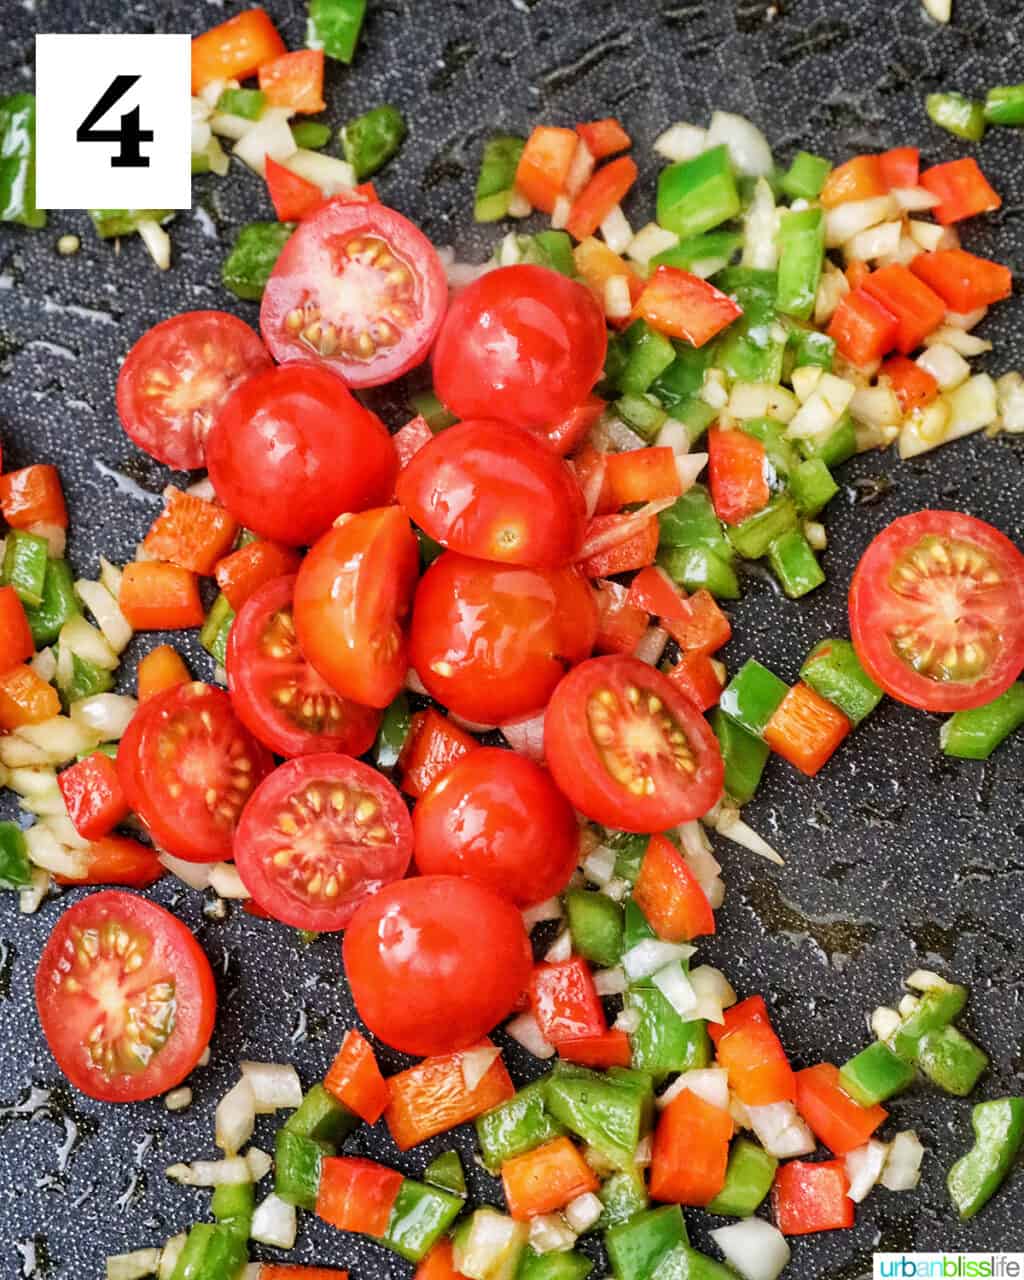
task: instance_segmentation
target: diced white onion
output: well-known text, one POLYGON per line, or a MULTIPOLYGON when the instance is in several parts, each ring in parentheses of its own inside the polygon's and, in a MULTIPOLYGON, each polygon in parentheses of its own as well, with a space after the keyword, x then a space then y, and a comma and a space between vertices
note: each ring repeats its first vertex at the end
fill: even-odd
POLYGON ((846 202, 825 211, 826 246, 830 248, 837 248, 845 244, 859 233, 897 216, 899 212, 898 206, 891 196, 887 194, 860 201, 846 202))
POLYGON ((233 863, 220 862, 211 866, 208 884, 221 899, 245 900, 252 897, 236 867, 233 863))
POLYGON ((677 458, 685 456, 690 450, 690 440, 686 424, 668 417, 660 429, 656 439, 656 444, 660 447, 670 447, 677 458))
POLYGON ((824 551, 828 545, 827 531, 825 525, 817 521, 804 521, 803 526, 803 531, 808 542, 815 551, 824 551))
POLYGON ((24 798, 31 798, 49 795, 57 785, 56 774, 52 768, 22 768, 17 767, 10 769, 4 784, 24 798))
POLYGON ((14 733, 0 736, 0 765, 8 768, 31 767, 45 767, 55 763, 62 763, 62 760, 53 760, 47 752, 14 733))
POLYGON ((741 421, 761 417, 771 417, 783 423, 789 423, 799 411, 798 397, 778 384, 738 382, 732 386, 728 401, 728 410, 731 416, 741 421))
POLYGON ((47 827, 38 823, 24 832, 28 857, 32 864, 51 874, 63 876, 70 879, 84 879, 88 871, 88 859, 81 850, 72 850, 61 844, 47 827))
POLYGON ((303 1093, 300 1079, 294 1066, 287 1064, 241 1061, 240 1066, 242 1076, 251 1086, 256 1114, 272 1114, 281 1109, 295 1109, 301 1104, 303 1093))
POLYGON ((922 0, 923 7, 927 15, 937 22, 943 24, 950 23, 952 12, 952 0, 922 0))
POLYGON ((87 850, 91 848, 91 841, 81 836, 74 827, 69 817, 63 814, 47 816, 41 819, 40 824, 44 826, 55 836, 59 843, 72 850, 87 850))
POLYGON ((287 1250, 294 1246, 297 1233, 297 1218, 295 1206, 286 1202, 272 1192, 254 1209, 249 1236, 257 1242, 287 1250))
POLYGON ((898 1012, 902 1018, 908 1018, 916 1011, 920 1003, 919 999, 913 995, 905 994, 901 998, 897 1007, 898 1012))
POLYGON ((638 642, 634 650, 633 656, 648 665, 656 666, 663 654, 668 642, 668 633, 658 626, 650 626, 638 642))
POLYGON ((905 980, 905 985, 912 990, 923 992, 934 990, 944 991, 950 988, 950 983, 935 972, 919 968, 914 970, 905 980))
POLYGON ((71 760, 94 749, 98 740, 94 732, 87 730, 66 716, 57 716, 38 724, 21 726, 15 731, 17 736, 46 754, 49 763, 58 764, 71 760))
POLYGON ((845 275, 837 266, 826 260, 819 283, 815 299, 814 314, 814 323, 820 327, 826 326, 844 296, 851 291, 845 275))
POLYGON ((474 1275, 499 1277, 512 1274, 529 1236, 529 1227, 524 1223, 517 1222, 489 1206, 475 1210, 469 1221, 468 1230, 460 1231, 455 1238, 453 1252, 453 1264, 458 1272, 474 1275))
POLYGON ((949 345, 966 358, 984 354, 992 349, 992 343, 949 324, 945 324, 928 335, 923 342, 927 348, 941 343, 949 345))
POLYGON ((572 1200, 564 1209, 564 1216, 570 1228, 578 1234, 582 1234, 592 1228, 601 1217, 604 1206, 600 1199, 592 1192, 586 1192, 572 1200))
POLYGON ((788 425, 787 435, 795 439, 818 439, 828 435, 838 422, 849 406, 856 389, 850 382, 828 373, 823 373, 814 392, 800 407, 788 425))
POLYGON ((67 812, 65 802, 58 786, 55 784, 48 790, 21 799, 22 808, 32 813, 44 818, 65 816, 67 812))
POLYGON ((19 890, 19 913, 23 915, 33 914, 40 906, 48 894, 51 886, 51 878, 48 872, 41 868, 33 867, 30 874, 30 883, 19 890))
POLYGON ((229 1156, 235 1156, 252 1137, 255 1121, 255 1099, 252 1086, 249 1080, 243 1077, 223 1097, 216 1108, 215 1129, 215 1143, 229 1156))
POLYGON ((688 977, 681 964, 673 962, 660 969, 653 975, 652 982, 658 988, 675 1011, 684 1020, 694 1020, 698 1004, 697 995, 688 977))
POLYGON ((594 172, 595 164, 595 158, 581 137, 573 152, 572 158, 565 179, 565 193, 572 201, 580 194, 589 181, 594 172))
POLYGON ((727 1261, 747 1280, 776 1280, 790 1261, 791 1249, 785 1237, 775 1226, 758 1217, 750 1217, 744 1220, 712 1231, 711 1236, 727 1261))
POLYGON ((58 642, 62 655, 66 647, 69 652, 105 670, 115 670, 119 664, 117 655, 104 635, 94 627, 80 614, 76 614, 65 623, 60 632, 58 642))
POLYGON ((600 886, 606 885, 614 876, 616 859, 615 851, 606 846, 600 845, 587 856, 582 865, 583 870, 587 880, 600 886))
POLYGON ((549 947, 545 955, 545 961, 549 963, 558 963, 570 960, 572 953, 571 935, 566 927, 565 929, 561 930, 549 947))
POLYGON ((544 761, 544 712, 530 718, 501 726, 501 732, 513 750, 539 763, 544 761))
POLYGON ((170 1280, 175 1270, 181 1254, 184 1250, 187 1240, 187 1233, 181 1233, 168 1239, 165 1243, 161 1253, 158 1274, 158 1280, 170 1280))
POLYGON ((843 244, 843 253, 848 262, 856 260, 868 262, 895 255, 898 251, 902 232, 902 223, 898 220, 884 222, 859 232, 843 244))
POLYGON ((45 539, 48 545, 48 554, 51 559, 60 559, 64 557, 66 546, 66 529, 59 525, 48 522, 41 521, 28 524, 26 531, 45 539))
POLYGON ((624 972, 620 966, 615 966, 611 968, 597 970, 594 974, 594 985, 598 995, 603 997, 622 994, 627 990, 628 984, 624 972))
POLYGON ((633 1007, 625 1007, 618 1013, 613 1024, 613 1029, 623 1032, 628 1035, 633 1035, 639 1028, 641 1021, 641 1015, 639 1010, 633 1007))
POLYGON ((920 1168, 924 1154, 924 1149, 914 1130, 907 1130, 897 1134, 889 1146, 888 1156, 880 1180, 882 1185, 888 1189, 895 1192, 915 1189, 920 1180, 920 1168))
POLYGON ((328 197, 344 193, 352 189, 356 184, 355 172, 350 164, 326 153, 299 148, 284 161, 285 167, 316 186, 328 197))
POLYGON ((52 649, 47 646, 37 652, 29 664, 38 676, 46 683, 51 683, 56 676, 57 660, 52 649))
POLYGON ((777 865, 784 865, 784 860, 773 847, 740 818, 738 809, 723 801, 703 821, 707 821, 720 835, 777 865))
POLYGON ((627 452, 644 447, 646 442, 625 422, 613 414, 607 414, 602 420, 607 442, 615 451, 627 452))
POLYGON ((216 175, 222 177, 228 173, 230 166, 229 157, 222 147, 217 137, 212 137, 206 151, 209 163, 210 171, 216 175))
POLYGON ((646 268, 652 257, 678 245, 679 237, 673 233, 664 229, 654 222, 649 222, 635 234, 626 252, 627 256, 641 267, 646 268))
POLYGON ((632 983, 654 975, 659 970, 671 964, 686 960, 694 954, 695 948, 686 944, 668 942, 658 939, 644 939, 628 950, 621 958, 622 969, 632 983))
POLYGON ((847 1153, 845 1157, 845 1168, 850 1185, 847 1194, 855 1203, 861 1203, 880 1179, 889 1154, 889 1145, 871 1138, 867 1143, 847 1153))
POLYGON ((680 122, 672 125, 658 136, 653 144, 655 152, 670 162, 676 163, 691 159, 702 153, 708 146, 706 130, 691 124, 680 122))
POLYGON ((634 1164, 640 1167, 645 1167, 651 1163, 653 1152, 653 1141, 651 1135, 646 1135, 638 1144, 634 1156, 634 1164))
POLYGON ((742 257, 742 264, 751 268, 774 271, 778 264, 779 252, 777 238, 779 219, 771 186, 764 177, 759 177, 756 183, 752 200, 744 219, 744 243, 742 257))
POLYGON ((559 897, 552 897, 540 903, 527 908, 522 911, 523 923, 527 932, 531 932, 536 925, 546 921, 560 919, 563 915, 559 897))
POLYGON ((919 212, 926 211, 937 206, 940 202, 939 198, 925 188, 920 186, 909 188, 890 188, 890 194, 903 212, 919 212))
POLYGON ((499 265, 504 267, 516 265, 521 261, 522 253, 517 235, 512 231, 504 236, 499 245, 497 253, 499 265))
POLYGON ((561 1216, 556 1213, 536 1216, 530 1221, 528 1238, 530 1247, 539 1255, 555 1252, 564 1252, 572 1249, 576 1242, 576 1235, 561 1216))
POLYGON ((115 601, 119 598, 123 576, 122 570, 101 555, 100 560, 100 582, 108 591, 115 601))
POLYGON ((916 456, 935 448, 946 442, 950 413, 950 407, 947 400, 940 396, 923 406, 916 408, 905 418, 898 440, 898 451, 901 459, 916 456))
POLYGON ((572 202, 565 194, 559 194, 554 200, 550 222, 551 227, 556 230, 565 230, 571 213, 572 202))
POLYGON ((725 143, 734 167, 739 174, 752 177, 766 177, 773 171, 774 162, 770 146, 761 130, 745 117, 725 111, 715 111, 712 116, 705 143, 705 150, 725 143))
POLYGON ((171 263, 171 241, 169 235, 159 223, 153 220, 145 219, 139 219, 137 223, 137 232, 156 266, 161 270, 169 270, 171 263))
POLYGON ((670 1087, 657 1097, 656 1102, 659 1109, 667 1106, 684 1091, 688 1090, 710 1104, 726 1112, 729 1108, 729 1091, 728 1072, 721 1068, 707 1068, 686 1071, 679 1075, 670 1087))
POLYGON ((889 1040, 899 1028, 901 1021, 900 1015, 894 1009, 884 1006, 880 1006, 873 1011, 869 1020, 870 1029, 877 1039, 884 1042, 889 1040))
POLYGON ((959 438, 993 425, 999 418, 998 395, 995 383, 988 374, 977 374, 945 396, 950 408, 950 418, 946 433, 947 440, 959 438))
POLYGON ((252 1181, 258 1183, 269 1173, 273 1166, 273 1159, 269 1154, 257 1147, 253 1146, 246 1153, 245 1160, 251 1176, 252 1181))
POLYGON ((177 1112, 188 1108, 193 1100, 193 1092, 190 1086, 183 1086, 171 1091, 164 1096, 164 1106, 168 1111, 177 1112))
POLYGON ((984 319, 988 312, 988 307, 982 306, 971 311, 962 313, 951 311, 946 311, 945 320, 946 325, 966 332, 972 330, 984 319))
POLYGON ((533 207, 529 200, 517 189, 513 189, 509 195, 507 213, 509 217, 516 219, 523 219, 530 216, 533 211, 533 207))
POLYGON ((998 379, 996 383, 999 401, 1000 426, 1007 432, 1015 434, 1024 432, 1024 377, 1018 372, 1009 372, 998 379))
POLYGON ((877 429, 893 426, 898 427, 902 422, 903 416, 899 401, 891 386, 887 384, 857 388, 850 402, 850 411, 855 421, 877 429))
POLYGON ((138 700, 130 696, 111 693, 101 693, 77 700, 70 708, 70 718, 76 724, 104 742, 119 741, 138 709, 138 700))
POLYGON ((494 1063, 500 1056, 500 1051, 495 1045, 483 1045, 464 1051, 460 1056, 460 1068, 466 1090, 470 1093, 474 1092, 482 1080, 491 1069, 494 1063))
POLYGON ((720 369, 712 368, 705 371, 699 397, 712 408, 719 410, 724 409, 729 402, 729 392, 728 383, 725 373, 720 369))
POLYGON ((193 889, 202 890, 209 886, 213 864, 207 863, 195 863, 179 859, 162 850, 158 854, 158 859, 165 868, 183 882, 193 889))
POLYGON ((817 387, 823 374, 824 370, 817 366, 802 366, 793 369, 790 380, 797 399, 802 403, 809 399, 817 387))
POLYGON ((944 343, 940 343, 926 348, 916 359, 917 365, 932 375, 942 391, 950 391, 963 384, 971 375, 970 365, 954 348, 944 343))
MULTIPOLYGON (((261 176, 265 176, 265 162, 268 155, 276 162, 283 164, 294 157, 298 149, 288 122, 292 113, 288 108, 270 107, 265 110, 258 121, 249 123, 233 148, 233 154, 261 176)), ((229 136, 218 124, 222 117, 215 115, 210 122, 214 131, 229 136)))
POLYGON ((600 225, 601 234, 609 248, 615 253, 621 255, 626 251, 633 238, 633 230, 620 205, 616 204, 600 225))
POLYGON ((616 274, 608 277, 605 283, 603 301, 605 314, 608 319, 615 320, 626 319, 632 312, 632 303, 628 277, 623 274, 616 274))
POLYGON ((778 1158, 783 1159, 809 1154, 815 1150, 817 1144, 814 1135, 798 1113, 793 1103, 786 1101, 754 1107, 749 1105, 746 1110, 752 1128, 767 1151, 778 1158))
POLYGON ((178 1163, 167 1168, 166 1176, 181 1185, 199 1187, 213 1187, 223 1185, 239 1185, 254 1181, 246 1157, 234 1156, 223 1160, 211 1161, 194 1161, 189 1164, 178 1163))
POLYGON ((915 219, 910 219, 907 225, 908 233, 922 251, 932 252, 938 249, 943 233, 943 228, 934 223, 930 223, 915 219))
POLYGON ((548 1059, 554 1055, 555 1049, 544 1037, 536 1020, 531 1013, 524 1013, 511 1020, 505 1027, 507 1034, 534 1056, 540 1059, 548 1059))
POLYGON ((690 971, 689 980, 698 1001, 692 1017, 702 1019, 720 1024, 724 1023, 723 1011, 736 1003, 737 997, 736 992, 721 971, 711 966, 703 965, 690 971))
POLYGON ((155 1275, 160 1263, 160 1248, 148 1248, 125 1254, 110 1256, 106 1258, 106 1280, 142 1280, 142 1278, 155 1275))

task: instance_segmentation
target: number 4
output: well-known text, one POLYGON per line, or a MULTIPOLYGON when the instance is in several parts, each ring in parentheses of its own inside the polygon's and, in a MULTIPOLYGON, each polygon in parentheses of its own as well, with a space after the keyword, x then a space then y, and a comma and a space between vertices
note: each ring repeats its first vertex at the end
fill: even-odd
POLYGON ((100 129, 94 127, 113 106, 125 95, 141 77, 137 75, 117 75, 110 84, 77 129, 76 138, 78 142, 117 142, 120 150, 109 160, 112 168, 136 168, 149 167, 151 159, 141 154, 140 143, 154 141, 154 132, 141 128, 139 105, 121 115, 119 129, 100 129))

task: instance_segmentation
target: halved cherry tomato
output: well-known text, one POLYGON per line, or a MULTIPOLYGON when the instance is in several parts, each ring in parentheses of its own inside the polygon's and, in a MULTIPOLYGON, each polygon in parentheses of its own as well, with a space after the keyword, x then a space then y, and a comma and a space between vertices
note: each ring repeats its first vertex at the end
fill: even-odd
POLYGON ((361 513, 332 529, 319 540, 304 560, 295 584, 294 615, 299 644, 311 664, 340 695, 366 706, 385 707, 398 694, 409 668, 403 624, 408 614, 419 567, 418 545, 405 514, 395 506, 361 513))
POLYGON ((339 515, 376 506, 391 500, 398 468, 397 453, 384 424, 354 398, 340 378, 328 368, 308 362, 297 362, 268 370, 236 389, 222 408, 208 442, 208 473, 219 498, 240 523, 265 537, 289 545, 307 545, 324 533, 339 515))
POLYGON ((177 315, 154 326, 135 343, 120 369, 117 386, 117 410, 124 430, 137 445, 154 458, 182 471, 204 466, 206 439, 219 411, 234 388, 254 374, 271 369, 272 361, 257 334, 239 318, 220 311, 197 311, 177 315))
POLYGON ((958 512, 925 510, 896 519, 871 542, 855 570, 849 597, 851 634, 858 656, 868 673, 895 699, 925 710, 949 712, 990 703, 1015 681, 1024 667, 1024 556, 1002 533, 983 521, 958 512))
POLYGON ((460 553, 502 563, 553 567, 571 562, 582 546, 586 516, 583 495, 572 469, 553 452, 540 447, 535 433, 512 425, 486 421, 463 421, 438 435, 412 458, 397 479, 397 498, 414 523, 442 545, 460 553))
POLYGON ((43 950, 36 976, 36 999, 43 1032, 57 1063, 70 1082, 88 1096, 110 1102, 136 1101, 161 1095, 181 1082, 193 1070, 206 1048, 215 1023, 216 989, 209 962, 190 931, 168 911, 140 896, 115 890, 89 895, 61 915, 43 950))
POLYGON ((253 793, 239 821, 233 845, 238 872, 255 900, 276 919, 296 927, 321 932, 344 929, 363 900, 404 875, 412 853, 412 828, 405 802, 391 783, 374 769, 344 754, 323 754, 300 757, 279 766, 253 793))
POLYGON ((565 671, 592 653, 598 617, 592 593, 586 581, 572 568, 546 570, 493 564, 447 551, 435 561, 419 583, 414 603, 410 652, 411 663, 431 695, 462 718, 481 724, 496 724, 525 717, 541 709, 565 671))
POLYGON ((657 670, 630 657, 609 656, 591 659, 568 674, 554 692, 545 716, 545 745, 552 776, 571 803, 585 815, 608 826, 640 833, 662 831, 704 815, 722 795, 723 764, 716 738, 696 707, 657 670))
POLYGON ((260 317, 261 332, 271 353, 278 361, 313 360, 327 364, 352 387, 366 387, 392 381, 423 360, 440 326, 447 300, 446 273, 430 241, 407 219, 381 204, 335 197, 305 219, 289 239, 276 264, 264 292, 260 317))
POLYGON ((544 770, 524 756, 497 748, 479 747, 451 766, 421 797, 413 813, 416 865, 421 873, 463 875, 482 882, 523 908, 543 901, 563 891, 576 866, 579 854, 579 830, 571 807, 544 770))
POLYGON ((195 681, 155 695, 140 706, 120 743, 117 760, 118 772, 129 805, 145 823, 158 847, 187 861, 208 862, 231 859, 234 829, 253 788, 274 768, 271 754, 249 734, 235 715, 227 692, 195 681))
POLYGON ((602 309, 585 287, 556 272, 532 265, 518 265, 489 272, 464 289, 453 302, 438 336, 433 355, 435 391, 448 408, 461 419, 494 419, 545 432, 586 399, 602 374, 608 338, 602 309))
POLYGON ((344 967, 357 1009, 368 1028, 383 1042, 403 1052, 423 1056, 448 1053, 473 1045, 516 1007, 530 979, 532 954, 518 908, 475 881, 449 876, 421 876, 393 883, 365 901, 350 922, 343 940, 344 967))
POLYGON ((290 757, 331 751, 357 756, 370 749, 381 718, 376 710, 348 701, 337 694, 303 656, 297 640, 293 616, 294 576, 279 578, 263 586, 246 602, 230 628, 226 657, 228 684, 236 714, 251 733, 277 754, 290 757))
POLYGON ((166 873, 154 850, 129 837, 109 835, 101 839, 92 841, 86 850, 79 851, 85 862, 85 874, 79 877, 54 876, 56 883, 71 885, 114 885, 142 889, 154 883, 166 873))

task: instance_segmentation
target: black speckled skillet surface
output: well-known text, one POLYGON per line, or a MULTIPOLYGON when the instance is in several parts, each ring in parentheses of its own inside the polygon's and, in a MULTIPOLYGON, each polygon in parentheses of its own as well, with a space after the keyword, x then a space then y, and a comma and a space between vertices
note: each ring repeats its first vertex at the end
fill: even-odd
MULTIPOLYGON (((626 206, 638 227, 652 211, 653 136, 673 119, 704 122, 715 105, 751 115, 784 161, 800 146, 834 155, 915 142, 931 161, 955 156, 962 148, 927 122, 922 96, 941 86, 973 91, 1024 79, 1024 22, 1017 0, 954 0, 955 23, 943 30, 927 23, 916 0, 671 0, 373 0, 355 67, 330 69, 329 117, 335 124, 383 100, 397 103, 411 122, 409 141, 378 183, 385 200, 415 219, 434 240, 480 260, 493 234, 472 227, 472 191, 481 140, 491 132, 618 114, 633 134, 644 180, 626 206)), ((917 965, 935 966, 972 987, 964 1024, 993 1057, 982 1097, 1023 1090, 1024 736, 984 763, 947 763, 938 751, 939 720, 886 702, 812 782, 775 760, 748 819, 786 855, 779 869, 718 840, 728 891, 715 938, 700 950, 745 993, 765 992, 795 1066, 842 1060, 866 1043, 865 1012, 899 996, 901 977, 917 965)), ((13 894, 0 903, 0 1278, 36 1273, 85 1280, 102 1275, 105 1254, 154 1244, 208 1214, 209 1194, 168 1185, 162 1169, 176 1160, 212 1155, 213 1111, 243 1057, 294 1061, 307 1084, 322 1075, 353 1016, 335 936, 304 946, 293 931, 231 909, 225 921, 209 918, 201 896, 166 878, 151 893, 194 927, 217 972, 221 1007, 210 1066, 195 1073, 193 1108, 173 1117, 159 1101, 115 1109, 74 1094, 63 1082, 38 1032, 31 987, 39 950, 72 892, 21 919, 13 894)), ((121 433, 112 402, 119 361, 149 325, 184 309, 227 308, 255 323, 256 310, 221 289, 218 268, 240 224, 272 213, 260 181, 236 165, 227 179, 195 182, 196 209, 173 224, 174 269, 157 273, 137 240, 115 249, 92 236, 85 214, 56 215, 43 233, 0 227, 0 421, 7 467, 43 460, 60 464, 73 515, 69 553, 79 573, 96 574, 100 551, 123 562, 149 525, 170 474, 137 452, 121 433), (54 246, 64 230, 82 235, 82 252, 61 259, 54 246)), ((816 638, 846 631, 845 591, 854 563, 872 536, 896 516, 929 505, 967 509, 1022 541, 1024 440, 972 438, 903 465, 890 455, 864 455, 841 469, 842 492, 829 509, 828 585, 803 602, 786 602, 753 577, 732 613, 735 637, 725 655, 732 669, 754 654, 791 682, 816 638)), ((859 1211, 856 1229, 795 1241, 794 1276, 853 1280, 869 1270, 871 1249, 1020 1249, 1021 1173, 971 1225, 956 1225, 944 1191, 944 1170, 969 1143, 969 1103, 921 1090, 892 1103, 892 1127, 915 1126, 928 1150, 918 1193, 875 1192, 859 1211)), ((239 7, 220 3, 0 0, 0 93, 29 88, 36 31, 200 31, 239 7)), ((967 231, 967 245, 1024 271, 1024 132, 999 129, 978 150, 1004 198, 1002 213, 967 231)), ((294 1260, 348 1266, 354 1279, 409 1276, 402 1260, 304 1217, 294 1260)), ((350 1147, 414 1173, 454 1140, 466 1154, 474 1197, 495 1199, 500 1188, 473 1164, 469 1134, 441 1138, 401 1157, 381 1127, 356 1132, 350 1147)), ((994 373, 1024 365, 1024 302, 1019 293, 982 327, 998 346, 985 364, 994 373)), ((275 0, 267 5, 292 48, 303 43, 303 5, 275 0)), ((511 1071, 520 1084, 537 1071, 536 1062, 511 1051, 511 1071)), ((710 1219, 688 1212, 695 1243, 705 1247, 710 1219)), ((123 675, 132 683, 135 658, 156 639, 144 637, 133 646, 123 675)), ((209 677, 210 660, 191 647, 194 672, 209 677)), ((272 1125, 262 1119, 255 1140, 272 1150, 272 1125)), ((401 1061, 382 1050, 387 1071, 401 1061)))

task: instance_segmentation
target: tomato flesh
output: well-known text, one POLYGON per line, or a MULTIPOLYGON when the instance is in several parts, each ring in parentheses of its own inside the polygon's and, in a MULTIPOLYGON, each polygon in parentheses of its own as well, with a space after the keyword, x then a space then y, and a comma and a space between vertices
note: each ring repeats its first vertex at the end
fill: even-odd
POLYGON ((610 656, 591 659, 570 672, 556 689, 545 716, 545 746, 553 778, 573 805, 587 816, 606 825, 639 833, 658 832, 703 816, 721 796, 724 768, 716 738, 696 707, 659 672, 634 658, 610 656))
POLYGON ((447 281, 442 264, 430 242, 412 223, 384 205, 350 201, 344 197, 331 200, 306 218, 287 243, 268 282, 261 305, 260 328, 270 352, 280 362, 312 359, 326 363, 352 387, 374 386, 397 378, 424 358, 439 327, 447 301, 447 281))
POLYGON ((983 705, 997 697, 1016 680, 1024 666, 1024 556, 1002 533, 981 520, 956 512, 926 510, 895 520, 872 541, 854 573, 849 596, 851 633, 856 652, 866 670, 893 698, 928 711, 951 711, 983 705))
POLYGON ((239 318, 218 310, 182 313, 156 325, 135 343, 120 369, 117 386, 117 408, 124 430, 139 447, 159 461, 184 471, 204 466, 206 439, 219 411, 235 387, 254 374, 269 369, 273 363, 257 334, 239 318))
POLYGON ((91 895, 72 906, 59 919, 42 952, 36 977, 36 997, 42 1029, 58 1065, 74 1086, 90 1096, 105 1101, 126 1102, 155 1097, 180 1083, 193 1069, 208 1045, 215 1018, 216 990, 209 962, 187 927, 159 905, 133 894, 113 890, 91 895))
POLYGON ((257 788, 244 811, 235 836, 234 849, 238 871, 259 906, 283 923, 319 932, 344 929, 362 901, 405 873, 412 853, 412 826, 404 801, 395 788, 379 773, 349 756, 336 753, 302 756, 280 766, 257 788))

